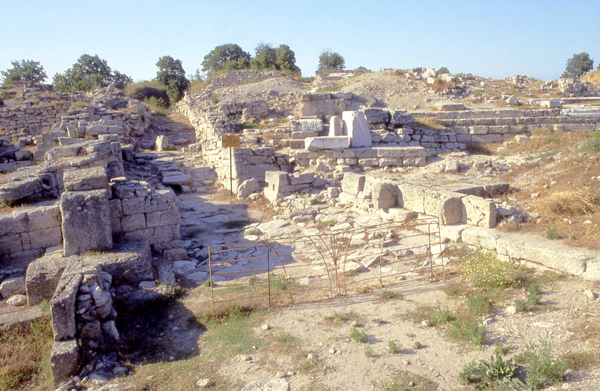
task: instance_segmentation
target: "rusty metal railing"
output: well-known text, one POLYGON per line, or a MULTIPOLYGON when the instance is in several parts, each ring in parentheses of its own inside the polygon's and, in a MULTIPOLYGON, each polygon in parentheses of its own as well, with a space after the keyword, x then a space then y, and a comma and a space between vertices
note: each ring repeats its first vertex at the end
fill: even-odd
POLYGON ((325 300, 378 288, 382 289, 412 280, 432 278, 438 269, 445 275, 444 249, 441 238, 439 221, 433 217, 404 223, 392 222, 355 228, 343 231, 324 232, 316 235, 299 235, 271 237, 256 241, 248 241, 208 246, 208 259, 211 301, 214 309, 216 303, 252 301, 253 305, 266 303, 267 307, 325 300), (366 257, 372 260, 374 256, 378 258, 364 267, 366 257), (434 255, 433 249, 439 245, 439 253, 434 255))

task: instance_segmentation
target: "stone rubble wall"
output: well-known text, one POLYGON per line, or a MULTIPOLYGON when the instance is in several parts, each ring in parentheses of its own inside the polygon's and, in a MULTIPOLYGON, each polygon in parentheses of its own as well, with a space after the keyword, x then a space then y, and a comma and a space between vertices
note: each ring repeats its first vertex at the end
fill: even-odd
POLYGON ((59 123, 53 125, 52 130, 67 132, 69 137, 84 137, 88 135, 96 136, 100 134, 118 134, 122 136, 129 136, 140 137, 150 127, 151 111, 149 106, 137 100, 126 96, 120 91, 111 86, 93 91, 76 97, 89 105, 79 108, 72 107, 61 119, 59 123), (123 130, 115 129, 121 127, 123 130))
POLYGON ((500 142, 511 138, 518 134, 530 135, 531 130, 542 127, 555 131, 584 130, 595 131, 600 125, 600 113, 589 112, 579 116, 577 110, 562 110, 558 109, 540 110, 523 110, 507 109, 505 110, 482 110, 412 113, 416 121, 425 118, 435 118, 443 128, 439 135, 451 133, 455 134, 457 143, 477 143, 500 142))
POLYGON ((111 285, 112 281, 112 276, 106 272, 102 272, 100 266, 86 266, 80 257, 71 257, 68 261, 54 294, 50 302, 53 332, 55 341, 50 355, 54 385, 59 385, 77 372, 83 355, 108 349, 121 338, 116 327, 117 312, 113 307, 114 289, 111 285))
POLYGON ((275 71, 266 72, 252 71, 229 71, 223 75, 215 77, 211 82, 211 85, 216 88, 228 87, 260 82, 268 79, 286 77, 283 73, 275 71))
POLYGON ((46 104, 38 106, 31 106, 23 105, 12 107, 0 108, 0 134, 8 136, 18 136, 38 135, 51 129, 53 125, 61 121, 61 118, 66 115, 71 105, 70 101, 59 102, 57 101, 50 104, 46 104))
POLYGON ((56 204, 29 208, 17 209, 10 214, 0 215, 0 260, 7 262, 11 258, 13 259, 25 257, 38 257, 42 255, 46 249, 62 244, 61 220, 59 206, 56 204))

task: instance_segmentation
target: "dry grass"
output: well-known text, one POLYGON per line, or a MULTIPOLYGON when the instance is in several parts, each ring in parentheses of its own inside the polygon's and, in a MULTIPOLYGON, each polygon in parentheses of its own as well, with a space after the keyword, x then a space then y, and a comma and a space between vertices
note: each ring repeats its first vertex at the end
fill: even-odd
POLYGON ((599 84, 600 84, 600 68, 599 70, 592 72, 589 73, 585 75, 581 78, 581 80, 592 83, 599 84))
POLYGON ((554 192, 541 199, 537 204, 536 209, 544 215, 556 215, 565 217, 588 214, 593 214, 600 203, 600 197, 597 193, 593 192, 589 189, 580 188, 575 190, 554 192))
POLYGON ((25 389, 32 390, 36 384, 48 385, 51 380, 49 357, 53 342, 50 318, 46 317, 42 319, 25 326, 0 331, 0 368, 0 390, 25 389))

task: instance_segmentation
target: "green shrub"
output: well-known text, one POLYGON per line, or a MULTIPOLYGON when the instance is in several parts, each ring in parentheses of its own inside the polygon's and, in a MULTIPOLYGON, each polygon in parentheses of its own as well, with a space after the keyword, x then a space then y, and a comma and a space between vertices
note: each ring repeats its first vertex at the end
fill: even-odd
POLYGON ((402 295, 396 292, 392 291, 384 290, 381 294, 382 301, 385 301, 398 299, 402 298, 402 295))
POLYGON ((600 132, 598 129, 591 138, 586 139, 580 147, 580 151, 583 152, 592 154, 596 154, 600 153, 600 132))
POLYGON ((420 341, 415 341, 412 347, 413 347, 414 350, 417 350, 422 348, 423 347, 422 343, 418 342, 420 341))
POLYGON ((485 329, 476 320, 468 318, 460 318, 450 322, 451 326, 449 334, 452 338, 458 341, 470 343, 473 346, 481 346, 484 342, 485 329))
POLYGON ((557 229, 553 226, 549 225, 546 230, 545 233, 546 240, 547 239, 552 240, 556 240, 561 238, 561 236, 557 229))
POLYGON ((548 385, 554 385, 563 381, 563 376, 566 370, 566 363, 561 359, 555 357, 552 349, 549 343, 542 340, 539 344, 527 344, 526 350, 515 358, 516 362, 520 364, 525 368, 526 376, 526 382, 531 390, 538 390, 548 385))
POLYGON ((216 105, 220 100, 217 94, 211 94, 210 99, 210 101, 212 105, 216 105))
POLYGON ((478 293, 468 294, 466 296, 467 304, 471 313, 478 316, 482 316, 490 313, 493 307, 492 301, 487 297, 483 295, 478 293))
POLYGON ((537 283, 531 283, 528 288, 529 293, 528 294, 527 300, 523 301, 524 300, 519 300, 516 304, 516 308, 517 312, 527 312, 537 305, 541 302, 541 289, 537 283))
POLYGON ((483 360, 472 362, 460 372, 459 379, 461 384, 476 384, 477 389, 483 389, 488 387, 492 387, 494 383, 498 383, 505 384, 514 389, 526 388, 526 385, 517 376, 517 365, 510 360, 505 361, 500 353, 496 353, 495 359, 493 355, 489 361, 483 360))
POLYGON ((373 351, 372 347, 368 345, 368 346, 365 347, 364 352, 366 357, 372 357, 373 355, 373 351))
POLYGON ((402 348, 402 345, 397 344, 395 340, 391 339, 388 343, 388 353, 392 354, 394 355, 399 353, 402 348))
POLYGON ((366 334, 364 331, 360 330, 355 327, 353 327, 350 331, 350 338, 356 342, 359 343, 367 343, 368 339, 366 334))
POLYGON ((431 320, 432 325, 437 325, 449 323, 455 320, 456 318, 451 312, 449 309, 445 308, 438 308, 434 313, 431 320))

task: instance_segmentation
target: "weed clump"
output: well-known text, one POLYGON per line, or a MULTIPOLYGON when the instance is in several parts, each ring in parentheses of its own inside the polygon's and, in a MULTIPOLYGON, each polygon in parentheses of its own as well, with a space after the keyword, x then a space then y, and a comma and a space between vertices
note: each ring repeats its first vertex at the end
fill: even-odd
POLYGON ((401 344, 397 344, 395 340, 393 339, 391 339, 388 343, 388 353, 392 354, 393 355, 398 354, 402 348, 402 346, 401 344))
POLYGON ((458 269, 464 277, 476 287, 486 290, 491 290, 494 288, 511 286, 514 282, 513 274, 516 269, 516 265, 512 262, 504 262, 499 260, 493 252, 486 251, 481 248, 477 248, 462 257, 458 269))
POLYGON ((368 339, 366 334, 364 331, 360 330, 355 327, 353 327, 350 331, 350 338, 356 342, 359 343, 367 343, 368 339))
POLYGON ((485 330, 483 326, 479 324, 476 320, 468 318, 459 318, 449 323, 452 325, 449 331, 450 337, 458 341, 471 343, 470 344, 475 347, 480 346, 484 343, 485 330))
POLYGON ((467 294, 466 297, 467 303, 469 310, 473 315, 480 316, 486 315, 490 313, 493 307, 492 301, 484 295, 477 293, 472 294, 467 294))
POLYGON ((552 349, 548 342, 542 341, 538 344, 528 344, 525 351, 516 357, 515 361, 520 364, 525 368, 527 384, 531 390, 539 390, 545 386, 558 384, 563 381, 563 376, 567 368, 564 360, 555 357, 552 349))
POLYGON ((493 355, 490 360, 481 360, 472 362, 463 369, 459 376, 459 380, 461 384, 475 384, 478 389, 483 389, 488 387, 492 388, 494 383, 506 384, 514 389, 526 388, 526 384, 522 380, 517 377, 517 370, 518 366, 510 360, 504 360, 498 351, 495 357, 493 355))

